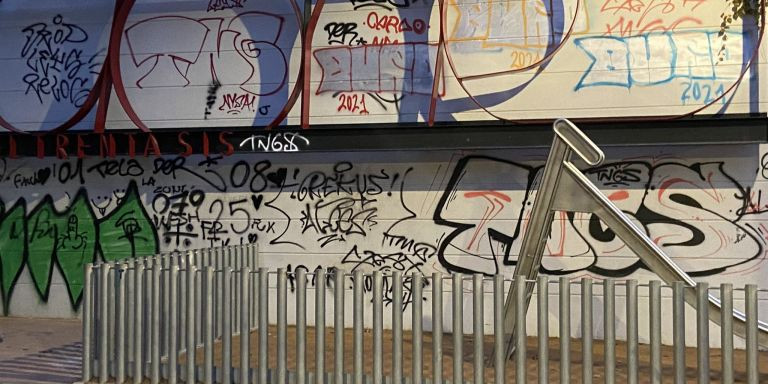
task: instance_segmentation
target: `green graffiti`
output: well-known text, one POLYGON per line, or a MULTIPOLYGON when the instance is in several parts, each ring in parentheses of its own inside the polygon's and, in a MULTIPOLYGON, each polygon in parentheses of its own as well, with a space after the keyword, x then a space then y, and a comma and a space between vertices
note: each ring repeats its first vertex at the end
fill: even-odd
POLYGON ((158 251, 158 240, 157 235, 149 217, 145 211, 138 194, 138 189, 135 182, 130 182, 125 194, 117 208, 101 220, 99 224, 99 244, 104 261, 114 261, 141 256, 151 255, 158 251))
POLYGON ((84 190, 81 190, 65 213, 57 218, 57 225, 58 233, 56 249, 56 260, 67 284, 71 301, 75 306, 79 302, 83 287, 83 271, 84 265, 95 260, 96 252, 97 228, 95 215, 91 208, 84 190))
POLYGON ((2 282, 2 292, 5 314, 8 315, 10 298, 16 280, 21 273, 27 250, 27 233, 25 215, 25 203, 24 199, 20 199, 4 216, 0 222, 0 279, 2 282))
POLYGON ((159 248, 158 238, 151 220, 146 212, 139 196, 137 184, 132 180, 116 208, 101 219, 96 218, 85 189, 81 189, 64 212, 57 211, 51 196, 47 196, 26 216, 26 201, 20 198, 9 211, 5 213, 4 204, 0 202, 0 291, 5 315, 9 312, 10 298, 15 284, 26 262, 36 289, 43 300, 47 302, 54 265, 58 267, 65 281, 72 306, 76 309, 82 297, 84 265, 95 261, 99 252, 103 260, 108 262, 155 254, 159 248))
POLYGON ((27 262, 28 267, 38 292, 44 300, 47 300, 49 284, 52 272, 54 253, 56 248, 57 228, 52 200, 49 195, 31 212, 27 221, 28 229, 29 251, 27 262))
POLYGON ((83 284, 83 265, 95 261, 96 243, 97 236, 96 229, 96 218, 90 207, 85 191, 81 189, 66 212, 58 213, 53 206, 52 200, 49 195, 31 212, 27 219, 29 242, 28 249, 27 264, 38 291, 43 300, 47 300, 54 261, 56 261, 68 288, 71 302, 75 304, 79 302, 81 296, 83 284))

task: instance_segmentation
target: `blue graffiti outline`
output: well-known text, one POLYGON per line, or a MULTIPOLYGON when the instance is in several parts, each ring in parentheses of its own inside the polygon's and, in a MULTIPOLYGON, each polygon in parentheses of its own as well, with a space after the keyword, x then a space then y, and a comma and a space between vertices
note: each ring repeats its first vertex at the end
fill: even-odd
MULTIPOLYGON (((690 46, 683 46, 677 43, 674 38, 675 31, 651 32, 639 35, 623 37, 607 36, 588 36, 575 39, 574 44, 585 53, 591 62, 582 75, 574 88, 574 92, 584 88, 603 86, 617 86, 629 89, 635 86, 646 87, 669 83, 677 79, 702 80, 720 81, 725 80, 734 80, 735 78, 728 76, 717 76, 715 54, 712 43, 713 37, 717 36, 718 32, 703 30, 686 30, 684 34, 701 33, 707 37, 707 47, 709 51, 709 64, 712 70, 712 74, 707 76, 695 75, 689 63, 687 74, 683 75, 677 67, 679 49, 687 48, 690 52, 690 46), (639 82, 632 78, 633 69, 631 65, 632 53, 629 48, 628 39, 643 38, 645 41, 646 52, 645 50, 646 59, 650 59, 650 49, 649 40, 650 36, 666 36, 671 50, 670 61, 670 78, 649 82, 639 82), (594 67, 598 62, 597 58, 582 42, 586 40, 611 40, 619 42, 626 47, 627 79, 626 83, 613 81, 587 81, 587 77, 591 75, 594 67)), ((747 40, 747 33, 733 32, 733 34, 742 36, 747 40)), ((742 71, 746 64, 742 60, 742 71)), ((700 56, 697 52, 691 51, 695 55, 700 56)))
MULTIPOLYGON (((575 39, 573 44, 584 51, 591 61, 591 62, 575 87, 574 91, 584 88, 596 86, 617 86, 624 87, 628 89, 632 87, 631 70, 629 66, 629 50, 625 38, 622 38, 610 36, 592 36, 575 39), (593 69, 598 62, 598 58, 584 47, 582 41, 587 39, 590 41, 601 40, 611 40, 624 45, 626 48, 626 53, 625 57, 627 65, 627 78, 625 83, 620 83, 613 81, 601 81, 591 82, 585 85, 584 82, 585 78, 591 74, 593 69)), ((613 54, 613 50, 607 50, 610 56, 613 54)), ((616 67, 609 67, 608 70, 613 71, 616 67)))

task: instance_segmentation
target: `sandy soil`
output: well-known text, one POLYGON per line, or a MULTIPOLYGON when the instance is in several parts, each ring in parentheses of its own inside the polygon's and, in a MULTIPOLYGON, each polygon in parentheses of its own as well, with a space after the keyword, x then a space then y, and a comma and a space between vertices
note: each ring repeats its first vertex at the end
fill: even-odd
MULTIPOLYGON (((582 343, 577 339, 571 339, 570 383, 582 383, 582 343)), ((549 341, 549 362, 547 371, 551 382, 559 382, 560 368, 560 340, 552 337, 549 341)), ((527 377, 529 382, 537 382, 539 361, 537 340, 531 337, 527 341, 527 377)), ((453 376, 453 340, 451 334, 443 334, 443 378, 450 381, 453 376)), ((464 380, 472 381, 474 376, 473 357, 474 346, 471 336, 464 338, 462 355, 464 380)), ((627 383, 627 344, 619 341, 616 347, 616 383, 627 383)), ((592 354, 594 382, 604 382, 604 344, 595 340, 592 354)), ((433 342, 431 333, 425 333, 423 344, 423 377, 433 378, 432 354, 433 342)), ((646 345, 639 345, 639 382, 644 383, 650 382, 650 348, 646 345)), ((287 333, 287 366, 289 370, 296 370, 296 327, 289 327, 287 333)), ((385 330, 383 337, 383 365, 384 375, 391 375, 392 363, 392 333, 385 330)), ((673 382, 673 349, 668 346, 662 346, 663 383, 673 382)), ((373 337, 369 329, 364 332, 364 372, 370 376, 373 368, 373 337)), ((413 359, 411 334, 404 331, 403 354, 403 369, 406 376, 410 377, 413 359)), ((693 383, 697 382, 696 348, 686 348, 686 381, 693 383)), ((711 349, 710 354, 710 378, 714 384, 721 381, 721 354, 719 349, 711 349)), ((325 335, 326 340, 325 357, 326 372, 332 372, 334 364, 334 329, 327 329, 325 335)), ((344 366, 346 371, 353 372, 353 338, 352 329, 345 329, 344 366)), ((746 354, 742 351, 734 351, 735 378, 736 382, 746 382, 746 354)), ((316 362, 315 355, 315 329, 307 328, 307 370, 314 371, 316 362)), ((277 368, 276 352, 277 333, 274 327, 269 328, 268 349, 269 368, 277 368)), ((258 356, 258 333, 252 333, 250 339, 250 367, 256 367, 258 356)), ((768 352, 761 352, 759 358, 760 382, 768 382, 768 352)), ((240 342, 237 336, 232 343, 233 349, 232 358, 233 366, 240 367, 240 342)), ((493 359, 493 337, 486 337, 484 341, 484 359, 493 359)), ((507 382, 512 383, 515 379, 515 362, 513 358, 505 366, 507 382)), ((483 374, 486 382, 493 382, 494 368, 484 367, 483 374)), ((217 363, 221 361, 221 340, 215 343, 214 359, 217 363)), ((202 363, 202 348, 196 351, 196 362, 202 363)))

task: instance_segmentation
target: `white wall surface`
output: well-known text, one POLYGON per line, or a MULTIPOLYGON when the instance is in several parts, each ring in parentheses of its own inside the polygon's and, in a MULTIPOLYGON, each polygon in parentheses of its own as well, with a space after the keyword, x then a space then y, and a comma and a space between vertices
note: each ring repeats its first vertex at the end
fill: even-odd
MULTIPOLYGON (((302 76, 308 76, 305 91, 309 105, 305 119, 310 124, 404 123, 429 120, 430 110, 438 122, 504 119, 516 121, 562 117, 579 118, 652 117, 703 114, 765 112, 765 52, 755 48, 760 36, 748 25, 733 23, 724 41, 718 36, 725 0, 650 2, 630 6, 620 2, 588 2, 576 0, 475 1, 449 0, 441 11, 437 1, 391 2, 329 1, 317 15, 312 41, 305 48, 297 34, 304 1, 140 0, 129 2, 116 13, 111 2, 88 0, 69 1, 53 0, 36 1, 4 0, 0 6, 0 57, 5 72, 0 82, 0 116, 13 128, 26 131, 49 130, 60 125, 83 106, 98 76, 109 67, 113 84, 106 121, 109 129, 144 127, 266 126, 286 110, 287 118, 276 123, 300 124, 302 102, 291 103, 290 95, 305 88, 302 76), (108 42, 113 24, 117 30, 114 43, 108 42), (303 69, 300 60, 306 50, 308 63, 303 69), (435 108, 429 107, 434 92, 435 108)), ((95 108, 75 128, 91 129, 96 119, 95 108)))
MULTIPOLYGON (((77 273, 64 282, 60 270, 80 271, 82 263, 104 255, 110 260, 138 254, 253 242, 259 243, 261 265, 273 268, 328 267, 367 271, 471 272, 512 274, 546 149, 480 151, 392 151, 237 155, 206 163, 202 157, 62 160, 54 158, 3 159, 0 193, 6 213, 0 223, 3 287, 14 287, 8 304, 11 316, 73 316, 71 300, 77 300, 77 273), (25 252, 11 228, 26 228, 28 243, 25 252), (46 301, 34 288, 50 277, 50 292, 46 301), (20 271, 20 277, 13 283, 13 271, 20 271)), ((684 270, 713 285, 729 282, 738 287, 751 283, 766 289, 766 205, 762 196, 768 175, 762 163, 766 145, 712 145, 665 147, 612 147, 607 150, 608 159, 603 166, 586 170, 587 175, 684 270)), ((658 277, 643 268, 638 259, 601 224, 587 215, 556 215, 541 272, 573 278, 633 278, 645 282, 658 277)))

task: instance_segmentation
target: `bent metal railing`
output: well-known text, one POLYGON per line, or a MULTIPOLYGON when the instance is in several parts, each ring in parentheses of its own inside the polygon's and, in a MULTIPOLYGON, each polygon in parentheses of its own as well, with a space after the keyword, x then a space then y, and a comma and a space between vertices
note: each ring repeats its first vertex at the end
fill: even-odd
MULTIPOLYGON (((530 280, 535 280, 540 269, 545 246, 551 230, 554 213, 558 211, 593 213, 626 244, 648 268, 668 284, 679 281, 692 288, 697 283, 666 254, 645 232, 640 229, 574 165, 571 159, 574 153, 590 166, 600 165, 604 159, 604 154, 586 135, 567 119, 558 119, 553 123, 554 137, 521 246, 520 256, 514 274, 530 280)), ((694 295, 692 290, 686 290, 685 301, 695 309, 705 305, 712 321, 719 324, 724 311, 734 319, 733 332, 745 338, 747 330, 744 314, 731 308, 723 309, 720 300, 712 294, 704 300, 694 295)), ((516 303, 508 298, 505 317, 508 328, 514 332, 516 303)), ((758 322, 758 343, 768 348, 768 323, 758 322)), ((526 300, 522 304, 527 308, 532 292, 532 286, 524 287, 526 300)), ((509 335, 505 353, 509 355, 514 349, 513 337, 509 335)), ((510 297, 515 297, 517 287, 513 287, 510 297)))
POLYGON ((342 384, 503 382, 591 381, 661 382, 662 376, 673 376, 678 384, 695 377, 706 383, 712 375, 727 383, 739 380, 753 383, 768 380, 768 373, 759 373, 757 335, 758 288, 750 284, 743 289, 745 312, 746 349, 734 351, 734 317, 725 314, 734 308, 734 287, 724 283, 717 291, 723 306, 720 334, 721 351, 710 350, 710 325, 708 307, 700 304, 693 323, 686 322, 685 294, 690 290, 700 303, 706 302, 712 289, 704 282, 691 289, 681 281, 668 286, 654 280, 644 286, 633 280, 622 281, 561 278, 553 281, 542 275, 536 281, 456 274, 410 275, 317 270, 313 272, 253 269, 255 250, 248 246, 236 246, 114 264, 87 265, 85 269, 83 381, 116 382, 158 382, 342 384), (507 333, 504 318, 506 293, 513 285, 516 289, 515 355, 511 362, 503 358, 507 333), (686 364, 686 329, 696 324, 696 365, 686 364), (524 311, 525 285, 535 285, 536 310, 524 311), (672 328, 672 343, 664 342, 662 330, 672 328), (617 333, 625 333, 626 342, 617 342, 617 333), (639 335, 642 330, 647 346, 641 347, 639 335), (535 332, 526 331, 530 322, 535 332))

